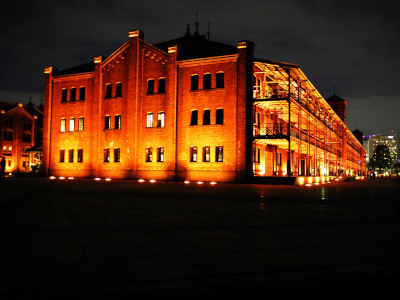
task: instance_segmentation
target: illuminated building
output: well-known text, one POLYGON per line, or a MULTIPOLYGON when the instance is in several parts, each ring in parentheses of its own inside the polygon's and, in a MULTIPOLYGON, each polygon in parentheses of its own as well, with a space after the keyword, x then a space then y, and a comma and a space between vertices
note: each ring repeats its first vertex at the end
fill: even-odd
POLYGON ((41 162, 41 155, 34 156, 34 153, 30 154, 30 149, 35 146, 41 146, 42 142, 42 132, 43 112, 31 103, 24 106, 22 103, 13 103, 4 101, 0 101, 0 157, 5 157, 6 161, 6 173, 23 172, 30 172, 33 166, 39 166, 41 162))
POLYGON ((367 162, 369 162, 369 160, 373 155, 377 146, 380 145, 384 145, 388 146, 392 162, 393 163, 398 161, 398 141, 396 135, 397 134, 390 135, 386 135, 376 134, 378 135, 373 135, 365 136, 364 139, 364 147, 367 153, 367 162))
POLYGON ((318 176, 343 173, 353 175, 365 171, 364 149, 345 124, 319 93, 297 65, 254 58, 254 43, 247 41, 242 41, 233 46, 211 41, 197 32, 192 36, 188 30, 184 37, 154 45, 145 42, 141 31, 129 31, 129 40, 107 58, 95 57, 94 62, 61 71, 51 67, 45 68, 45 81, 44 164, 49 175, 83 177, 137 178, 161 180, 216 181, 244 181, 259 177, 295 177, 299 175, 318 176))

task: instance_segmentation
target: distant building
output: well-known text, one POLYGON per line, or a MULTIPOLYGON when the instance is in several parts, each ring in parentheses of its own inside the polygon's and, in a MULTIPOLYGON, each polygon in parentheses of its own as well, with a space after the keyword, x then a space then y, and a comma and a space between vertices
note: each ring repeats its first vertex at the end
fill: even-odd
POLYGON ((44 165, 48 174, 58 176, 132 178, 171 180, 230 181, 247 181, 257 177, 280 177, 344 175, 364 174, 365 169, 364 148, 346 125, 346 101, 336 96, 331 97, 332 108, 297 65, 254 57, 254 43, 242 40, 234 46, 212 41, 196 33, 187 32, 184 37, 154 45, 144 41, 143 33, 137 30, 129 32, 129 40, 108 57, 95 57, 93 62, 65 70, 48 67, 45 71, 44 165))
POLYGON ((40 108, 36 107, 31 103, 26 105, 4 101, 0 101, 0 156, 6 159, 6 173, 23 172, 30 172, 34 168, 40 167, 41 161, 41 154, 35 156, 29 151, 33 146, 41 147, 43 134, 43 113, 40 108))
POLYGON ((398 141, 396 135, 397 134, 389 135, 384 135, 379 134, 375 135, 369 135, 364 137, 364 140, 363 145, 365 149, 367 152, 366 157, 366 161, 369 162, 369 161, 373 155, 377 146, 380 145, 384 145, 388 146, 392 162, 393 163, 398 161, 399 160, 398 153, 398 141))

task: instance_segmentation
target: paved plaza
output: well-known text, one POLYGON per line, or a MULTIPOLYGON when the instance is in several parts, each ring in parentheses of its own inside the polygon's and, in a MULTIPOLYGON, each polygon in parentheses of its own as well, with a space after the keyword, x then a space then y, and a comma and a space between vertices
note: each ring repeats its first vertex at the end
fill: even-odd
POLYGON ((311 187, 238 184, 189 184, 170 182, 142 183, 127 180, 95 181, 91 179, 53 180, 46 178, 9 178, 0 182, 0 299, 219 299, 226 298, 253 299, 299 299, 305 297, 323 299, 358 299, 362 298, 395 299, 400 298, 400 181, 394 178, 333 183, 311 187))

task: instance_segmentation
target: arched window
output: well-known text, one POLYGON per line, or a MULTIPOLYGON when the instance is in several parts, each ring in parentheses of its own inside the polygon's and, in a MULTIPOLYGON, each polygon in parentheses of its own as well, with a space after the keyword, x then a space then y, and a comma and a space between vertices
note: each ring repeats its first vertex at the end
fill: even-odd
POLYGON ((147 83, 147 94, 154 94, 154 79, 149 79, 147 83))
POLYGON ((198 75, 192 75, 191 78, 191 90, 198 90, 198 75))
POLYGON ((160 78, 159 81, 158 89, 158 93, 165 93, 166 91, 165 87, 166 79, 164 78, 160 78))
POLYGON ((216 75, 216 88, 224 88, 224 72, 218 72, 216 75))
POLYGON ((209 73, 207 73, 203 75, 203 89, 211 89, 211 74, 209 73))

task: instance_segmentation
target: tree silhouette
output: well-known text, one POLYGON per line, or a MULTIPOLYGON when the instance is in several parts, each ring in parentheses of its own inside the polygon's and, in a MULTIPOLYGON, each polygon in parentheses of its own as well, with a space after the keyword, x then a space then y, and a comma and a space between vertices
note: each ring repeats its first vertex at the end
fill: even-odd
POLYGON ((370 160, 369 165, 373 170, 378 169, 380 174, 383 171, 381 170, 386 171, 390 168, 392 163, 389 149, 387 145, 378 145, 375 150, 374 154, 370 160))

